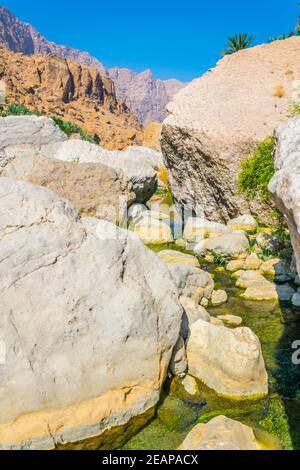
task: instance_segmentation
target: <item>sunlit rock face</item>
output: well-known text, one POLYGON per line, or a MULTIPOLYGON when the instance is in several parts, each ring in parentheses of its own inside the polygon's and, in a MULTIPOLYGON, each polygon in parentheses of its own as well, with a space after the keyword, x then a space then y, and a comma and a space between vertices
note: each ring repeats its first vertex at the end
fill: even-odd
POLYGON ((257 144, 272 134, 275 128, 287 118, 289 106, 295 92, 295 88, 300 78, 300 64, 298 59, 300 51, 300 37, 289 39, 247 49, 222 59, 217 66, 179 92, 168 106, 168 116, 163 124, 161 143, 166 165, 168 167, 170 184, 175 201, 178 205, 197 210, 209 220, 222 222, 250 212, 259 215, 260 219, 267 217, 267 207, 256 202, 250 203, 237 194, 237 181, 241 163, 253 150, 257 144))
POLYGON ((276 172, 269 186, 270 191, 277 206, 285 216, 289 227, 294 252, 297 266, 298 273, 300 273, 300 117, 296 117, 281 125, 277 130, 275 134, 276 141, 275 164, 276 172))
POLYGON ((1 366, 0 448, 5 449, 47 449, 99 435, 104 431, 126 423, 132 418, 143 414, 157 404, 174 348, 178 340, 181 325, 182 309, 178 299, 178 290, 166 265, 133 234, 119 229, 110 223, 91 218, 82 218, 70 203, 47 189, 21 181, 0 177, 0 332, 5 343, 6 361, 1 366))

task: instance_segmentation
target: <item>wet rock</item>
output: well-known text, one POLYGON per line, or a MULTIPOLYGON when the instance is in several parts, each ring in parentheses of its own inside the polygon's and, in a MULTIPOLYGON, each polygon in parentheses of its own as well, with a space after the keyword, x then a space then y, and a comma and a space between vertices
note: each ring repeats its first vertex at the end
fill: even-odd
POLYGON ((162 405, 159 407, 157 415, 159 421, 166 426, 169 431, 173 431, 180 432, 184 431, 187 427, 191 426, 197 419, 198 413, 197 409, 192 407, 185 403, 181 400, 172 396, 167 396, 162 405))
POLYGON ((248 214, 247 214, 240 216, 229 221, 227 225, 230 230, 233 231, 243 231, 252 233, 256 231, 257 227, 257 222, 252 215, 248 214))
POLYGON ((264 233, 260 233, 256 238, 256 242, 259 247, 271 253, 278 253, 283 247, 284 249, 284 243, 282 239, 278 237, 273 236, 270 234, 264 233))
POLYGON ((211 318, 209 314, 205 309, 205 308, 199 305, 194 301, 190 298, 182 296, 180 298, 180 302, 184 310, 184 314, 183 315, 181 333, 185 341, 188 337, 190 332, 190 326, 196 322, 200 319, 204 321, 210 322, 211 318))
POLYGON ((199 320, 190 327, 190 334, 186 344, 189 374, 203 382, 218 393, 226 396, 240 398, 264 396, 268 393, 268 379, 258 337, 248 328, 243 328, 231 329, 199 320))
POLYGON ((218 306, 223 304, 227 302, 228 300, 228 296, 226 292, 222 290, 217 290, 212 292, 211 302, 212 306, 218 306))
POLYGON ((187 222, 185 226, 183 237, 187 242, 196 243, 201 241, 206 238, 216 236, 228 231, 229 231, 226 225, 214 222, 211 222, 205 219, 201 218, 194 217, 190 217, 187 222))
POLYGON ((296 307, 300 307, 300 293, 297 293, 293 294, 291 301, 292 301, 292 305, 296 307))
POLYGON ((180 337, 177 343, 174 348, 173 353, 170 364, 170 369, 171 373, 175 376, 185 376, 187 369, 187 361, 185 345, 184 341, 182 337, 180 337))
POLYGON ((162 261, 163 261, 169 264, 181 264, 190 266, 195 268, 199 267, 199 262, 197 258, 195 256, 179 252, 180 251, 170 250, 166 250, 159 252, 158 255, 162 261))
POLYGON ((187 393, 192 396, 194 396, 198 394, 199 393, 199 389, 196 380, 192 377, 188 375, 186 375, 186 376, 182 382, 182 384, 186 392, 187 393))
POLYGON ((296 273, 291 270, 290 264, 285 260, 283 260, 276 258, 270 259, 266 261, 261 265, 260 269, 262 273, 270 276, 274 277, 275 282, 287 282, 295 279, 296 273))
POLYGON ((185 265, 168 264, 168 267, 174 279, 179 291, 179 294, 193 299, 197 304, 200 303, 203 298, 210 299, 212 293, 214 289, 214 282, 210 274, 200 269, 185 265))
POLYGON ((170 226, 163 222, 151 217, 151 214, 145 213, 135 224, 131 224, 130 228, 133 228, 134 233, 140 237, 145 244, 156 244, 171 243, 174 241, 172 233, 170 226))
POLYGON ((277 285, 276 288, 277 293, 279 300, 283 301, 287 301, 287 302, 291 301, 292 298, 295 293, 295 290, 288 284, 284 285, 277 285))
POLYGON ((218 317, 217 318, 226 324, 230 326, 240 326, 243 322, 242 318, 234 315, 226 314, 228 315, 218 315, 218 317))
POLYGON ((261 448, 256 441, 255 436, 251 428, 239 422, 233 420, 224 416, 218 416, 206 424, 199 424, 190 432, 185 440, 180 447, 180 450, 188 451, 199 450, 216 451, 232 450, 234 451, 261 450, 261 448))
POLYGON ((236 286, 243 289, 246 289, 250 287, 255 283, 256 285, 261 284, 270 284, 260 272, 256 271, 239 271, 234 274, 234 277, 238 278, 237 279, 236 286))
POLYGON ((253 282, 246 290, 241 296, 243 298, 247 300, 264 301, 274 300, 278 300, 278 296, 277 291, 275 285, 267 281, 263 282, 259 281, 257 282, 253 282))
POLYGON ((253 253, 244 260, 242 259, 237 260, 233 260, 229 262, 226 268, 229 272, 234 272, 240 270, 257 270, 261 267, 262 262, 258 256, 256 255, 258 254, 253 253))
POLYGON ((197 244, 194 250, 197 256, 204 256, 207 254, 211 253, 230 258, 238 258, 245 255, 247 251, 249 244, 247 237, 244 233, 239 233, 234 232, 230 233, 226 233, 220 236, 206 239, 197 244))

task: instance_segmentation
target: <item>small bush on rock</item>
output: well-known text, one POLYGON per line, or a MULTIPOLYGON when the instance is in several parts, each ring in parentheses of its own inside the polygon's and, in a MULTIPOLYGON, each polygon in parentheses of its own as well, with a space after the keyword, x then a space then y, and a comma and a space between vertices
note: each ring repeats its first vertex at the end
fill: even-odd
MULTIPOLYGON (((89 142, 95 144, 97 144, 96 140, 90 136, 79 126, 67 121, 65 121, 54 115, 50 117, 62 131, 69 137, 74 134, 80 135, 81 139, 89 142)), ((16 103, 12 103, 7 105, 3 105, 0 109, 0 117, 15 116, 43 116, 43 114, 37 111, 32 111, 28 109, 25 105, 16 103)))
POLYGON ((90 136, 79 126, 72 123, 68 121, 65 121, 56 116, 50 116, 53 120, 62 131, 69 137, 70 137, 74 134, 79 134, 82 139, 91 143, 96 144, 96 141, 90 136))
POLYGON ((275 143, 274 137, 272 135, 260 143, 255 149, 252 155, 245 160, 241 165, 242 169, 239 176, 238 185, 238 190, 240 194, 244 194, 249 200, 253 200, 258 196, 264 201, 266 202, 270 200, 270 195, 268 190, 268 186, 275 172, 273 154, 275 143))
POLYGON ((25 105, 14 103, 12 103, 8 105, 3 107, 1 111, 1 116, 4 117, 13 115, 14 116, 22 116, 27 115, 42 116, 42 114, 36 111, 30 111, 25 105))

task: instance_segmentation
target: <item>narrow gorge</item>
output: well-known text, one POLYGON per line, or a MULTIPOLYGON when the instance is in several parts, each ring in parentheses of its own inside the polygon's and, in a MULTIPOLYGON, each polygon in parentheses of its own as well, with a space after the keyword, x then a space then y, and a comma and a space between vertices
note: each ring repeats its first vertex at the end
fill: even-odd
POLYGON ((137 451, 193 451, 214 450, 272 451, 300 449, 300 64, 300 36, 284 38, 229 53, 212 69, 186 86, 177 81, 154 80, 151 72, 141 74, 118 68, 108 70, 97 60, 77 50, 47 42, 44 36, 0 7, 0 79, 1 83, 0 128, 0 450, 50 450, 137 451))

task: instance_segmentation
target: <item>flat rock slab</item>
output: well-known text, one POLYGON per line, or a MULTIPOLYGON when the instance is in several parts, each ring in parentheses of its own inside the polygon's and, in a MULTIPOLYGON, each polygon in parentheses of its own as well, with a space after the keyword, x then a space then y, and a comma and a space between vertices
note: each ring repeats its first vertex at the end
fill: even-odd
POLYGON ((239 326, 243 323, 243 319, 241 317, 233 315, 227 314, 229 315, 218 315, 217 318, 222 321, 226 324, 232 326, 239 326))
POLYGON ((217 290, 212 292, 211 302, 212 306, 219 306, 227 302, 228 300, 228 296, 226 292, 222 290, 217 290))
POLYGON ((159 252, 158 255, 160 259, 167 263, 172 264, 181 264, 190 266, 195 267, 199 267, 199 262, 197 258, 195 256, 179 252, 180 251, 170 250, 166 250, 159 252))
POLYGON ((233 232, 229 232, 218 236, 206 239, 197 244, 194 250, 197 256, 204 256, 207 254, 211 253, 230 258, 239 258, 245 254, 249 246, 249 241, 244 233, 233 232))

